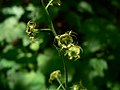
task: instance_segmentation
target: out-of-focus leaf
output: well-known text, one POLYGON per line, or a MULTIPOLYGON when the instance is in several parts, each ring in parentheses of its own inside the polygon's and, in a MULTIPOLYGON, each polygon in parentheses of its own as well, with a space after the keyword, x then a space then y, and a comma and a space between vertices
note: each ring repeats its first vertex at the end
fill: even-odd
POLYGON ((81 12, 87 12, 85 11, 92 13, 93 11, 91 5, 85 1, 81 1, 78 5, 78 10, 81 12))
POLYGON ((30 45, 30 49, 34 50, 32 51, 37 51, 38 50, 40 46, 39 42, 35 42, 30 45))
POLYGON ((101 49, 101 45, 99 41, 95 39, 91 39, 89 40, 83 43, 85 44, 83 44, 86 48, 87 46, 87 50, 89 50, 91 52, 96 52, 96 51, 101 49))
POLYGON ((0 23, 0 30, 1 28, 0 33, 0 41, 3 41, 4 39, 8 42, 12 42, 16 39, 18 38, 22 38, 22 37, 24 33, 25 28, 25 24, 21 22, 22 23, 18 23, 17 19, 14 17, 9 17, 11 18, 7 18, 3 23, 0 23))
POLYGON ((33 71, 29 72, 23 71, 17 72, 14 70, 10 70, 8 74, 6 75, 8 75, 9 85, 11 88, 11 89, 15 89, 16 90, 20 87, 24 87, 24 89, 22 90, 45 90, 45 79, 44 75, 40 72, 39 71, 35 72, 33 71))
POLYGON ((14 7, 9 8, 11 7, 5 8, 1 11, 5 14, 15 15, 19 20, 24 13, 24 9, 20 6, 12 6, 14 7))
POLYGON ((7 45, 3 50, 3 54, 2 52, 1 57, 6 59, 9 60, 16 60, 16 58, 18 54, 19 53, 17 48, 16 48, 12 45, 7 45))
POLYGON ((86 20, 83 24, 82 22, 81 29, 81 31, 86 34, 86 40, 88 40, 88 41, 92 38, 96 39, 98 43, 99 41, 101 45, 111 45, 113 47, 117 46, 120 42, 120 41, 116 40, 119 38, 120 38, 120 35, 118 27, 117 27, 112 23, 111 22, 106 20, 102 18, 93 18, 95 19, 90 19, 86 20))
POLYGON ((90 72, 89 76, 91 79, 97 76, 103 77, 104 75, 104 70, 107 70, 108 68, 108 66, 105 60, 103 59, 92 58, 89 63, 92 69, 94 69, 90 72))
POLYGON ((30 40, 28 36, 26 35, 25 34, 22 40, 22 43, 24 47, 29 45, 30 44, 30 40))
POLYGON ((12 45, 8 45, 3 49, 3 53, 6 53, 10 50, 14 48, 12 45))
POLYGON ((37 9, 36 11, 37 7, 36 7, 32 4, 29 4, 26 8, 27 11, 30 11, 30 14, 27 16, 31 18, 35 16, 36 15, 37 16, 39 14, 37 9))
POLYGON ((0 62, 0 70, 6 68, 11 68, 15 66, 19 66, 16 62, 7 60, 5 59, 1 59, 0 62))
POLYGON ((34 42, 30 44, 30 49, 34 51, 35 51, 39 50, 41 42, 42 43, 43 43, 43 39, 38 40, 40 41, 34 41, 34 42))
POLYGON ((35 11, 35 6, 34 5, 30 3, 26 8, 26 10, 31 11, 35 11))
MULTIPOLYGON (((39 69, 44 71, 45 70, 47 70, 48 66, 49 68, 48 64, 51 60, 57 57, 58 57, 58 56, 54 50, 50 49, 45 49, 43 54, 39 54, 37 58, 37 62, 39 69)), ((52 62, 51 64, 53 64, 52 62)), ((56 63, 56 65, 57 65, 57 64, 56 63)), ((47 71, 45 71, 45 72, 46 72, 47 71)))
POLYGON ((50 60, 48 56, 44 54, 39 54, 37 58, 38 66, 40 69, 44 69, 44 67, 48 64, 46 63, 50 60))
POLYGON ((43 7, 39 6, 41 7, 35 6, 33 4, 29 4, 26 8, 26 10, 30 12, 28 15, 28 17, 32 19, 33 20, 37 21, 38 22, 43 22, 41 23, 47 22, 47 16, 45 11, 43 7))
POLYGON ((43 74, 38 71, 36 72, 32 71, 28 73, 26 73, 23 77, 23 81, 24 85, 28 87, 28 90, 45 90, 45 78, 43 74))
POLYGON ((111 90, 120 90, 120 84, 115 82, 115 83, 109 81, 108 83, 107 81, 107 87, 111 90))
POLYGON ((118 8, 120 9, 120 5, 119 0, 111 0, 111 4, 112 4, 118 8))

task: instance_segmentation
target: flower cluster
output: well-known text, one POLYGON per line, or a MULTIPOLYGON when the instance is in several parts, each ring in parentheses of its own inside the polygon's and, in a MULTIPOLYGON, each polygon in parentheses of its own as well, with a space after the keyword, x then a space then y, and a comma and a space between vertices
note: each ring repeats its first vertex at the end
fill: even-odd
POLYGON ((37 32, 37 29, 35 29, 36 27, 36 23, 30 20, 27 24, 26 31, 27 35, 31 38, 29 39, 34 39, 35 36, 37 32))
POLYGON ((59 48, 61 48, 59 49, 63 51, 65 56, 67 56, 71 61, 72 59, 76 60, 80 58, 80 51, 83 51, 81 47, 75 44, 73 37, 75 37, 74 32, 70 31, 66 31, 68 32, 65 32, 65 34, 59 35, 56 36, 55 39, 57 42, 59 48))
POLYGON ((51 83, 52 81, 61 77, 61 73, 60 70, 57 70, 53 72, 50 74, 49 82, 51 83))

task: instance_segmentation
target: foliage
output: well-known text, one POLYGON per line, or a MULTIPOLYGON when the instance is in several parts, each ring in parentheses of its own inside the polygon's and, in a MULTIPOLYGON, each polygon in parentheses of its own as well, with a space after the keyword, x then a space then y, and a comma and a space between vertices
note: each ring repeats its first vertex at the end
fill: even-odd
MULTIPOLYGON (((58 34, 62 34, 66 32, 71 30, 77 33, 78 44, 83 48, 83 53, 81 53, 81 58, 74 62, 68 60, 67 64, 68 66, 68 78, 69 86, 75 85, 81 81, 85 87, 89 90, 120 90, 120 83, 119 79, 120 71, 119 67, 120 65, 120 53, 119 55, 120 47, 119 49, 120 43, 120 29, 119 31, 120 15, 119 11, 120 9, 120 0, 92 0, 94 1, 86 0, 61 0, 61 6, 54 6, 49 8, 50 14, 53 20, 55 28, 58 34)), ((0 22, 0 86, 1 90, 46 90, 47 88, 50 90, 55 90, 60 85, 55 81, 53 86, 53 84, 48 83, 50 73, 56 70, 60 70, 63 75, 63 68, 61 58, 58 51, 55 48, 53 43, 54 38, 52 33, 48 31, 36 33, 39 37, 39 39, 37 38, 35 42, 31 43, 25 32, 26 28, 26 24, 31 18, 38 23, 36 27, 41 28, 47 28, 48 20, 39 0, 0 0, 0 15, 1 13, 0 22)), ((46 0, 44 1, 47 3, 50 1, 46 0)))

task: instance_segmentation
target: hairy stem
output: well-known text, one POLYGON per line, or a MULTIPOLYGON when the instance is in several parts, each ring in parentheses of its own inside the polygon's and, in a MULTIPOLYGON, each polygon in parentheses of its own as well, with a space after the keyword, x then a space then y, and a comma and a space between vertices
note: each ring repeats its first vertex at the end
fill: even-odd
POLYGON ((53 32, 54 36, 57 36, 56 32, 54 28, 53 24, 48 11, 44 4, 43 0, 41 0, 41 2, 43 6, 48 17, 48 20, 50 24, 51 31, 53 32))

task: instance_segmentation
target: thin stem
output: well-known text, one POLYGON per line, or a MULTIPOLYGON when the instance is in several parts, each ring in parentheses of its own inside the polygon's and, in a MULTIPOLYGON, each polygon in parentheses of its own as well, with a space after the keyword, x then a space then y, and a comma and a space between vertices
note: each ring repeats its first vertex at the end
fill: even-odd
POLYGON ((46 7, 45 8, 46 10, 49 6, 53 1, 54 0, 50 0, 46 7))
POLYGON ((64 90, 66 90, 59 79, 60 78, 56 78, 59 83, 63 89, 64 90))
POLYGON ((65 79, 65 86, 66 90, 68 90, 68 85, 67 87, 68 83, 68 75, 67 71, 66 60, 63 58, 65 57, 62 58, 63 62, 64 69, 65 79))
POLYGON ((59 87, 55 90, 59 90, 61 87, 61 85, 59 85, 59 87))
MULTIPOLYGON (((50 24, 51 30, 53 32, 54 36, 57 36, 57 34, 55 30, 51 19, 49 13, 47 9, 53 0, 49 0, 51 1, 47 4, 46 8, 43 1, 44 0, 41 0, 41 2, 45 10, 48 17, 48 20, 50 24)), ((63 57, 63 64, 64 68, 65 80, 65 89, 62 84, 62 88, 65 90, 67 90, 68 86, 67 88, 68 81, 68 77, 67 70, 66 62, 63 57)), ((61 83, 59 79, 57 79, 59 83, 61 83)))
POLYGON ((48 17, 48 20, 50 24, 51 30, 53 32, 54 36, 57 36, 56 32, 54 28, 53 24, 48 11, 45 6, 43 0, 41 0, 41 2, 43 6, 45 9, 46 13, 48 17))
POLYGON ((48 28, 45 28, 41 29, 33 29, 36 31, 50 31, 52 30, 48 28))

